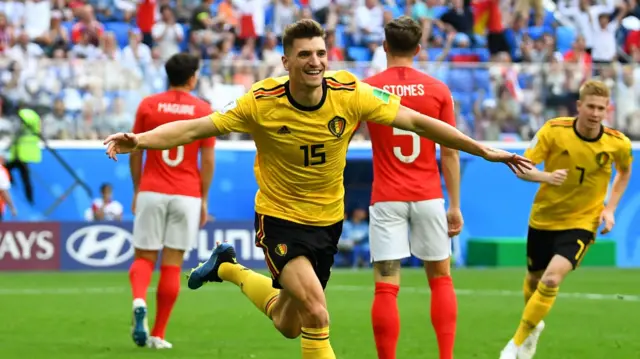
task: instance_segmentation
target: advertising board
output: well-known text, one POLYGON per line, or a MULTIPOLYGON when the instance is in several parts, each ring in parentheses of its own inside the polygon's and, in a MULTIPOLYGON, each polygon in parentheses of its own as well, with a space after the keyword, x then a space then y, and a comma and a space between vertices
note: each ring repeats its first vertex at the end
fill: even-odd
POLYGON ((60 266, 60 225, 57 223, 41 222, 27 223, 4 223, 0 224, 0 270, 57 270, 60 266))

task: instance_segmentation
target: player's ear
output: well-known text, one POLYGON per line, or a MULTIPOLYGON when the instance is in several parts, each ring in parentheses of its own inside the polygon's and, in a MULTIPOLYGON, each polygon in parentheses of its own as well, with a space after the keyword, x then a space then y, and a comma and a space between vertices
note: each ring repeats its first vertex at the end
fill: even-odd
POLYGON ((383 48, 386 54, 388 52, 388 48, 387 41, 385 40, 383 40, 383 48))
POLYGON ((289 71, 288 63, 288 59, 287 59, 286 55, 283 55, 281 58, 282 64, 285 70, 288 71, 289 71))
POLYGON ((421 45, 419 44, 418 44, 415 50, 414 56, 417 56, 420 52, 422 49, 421 45))

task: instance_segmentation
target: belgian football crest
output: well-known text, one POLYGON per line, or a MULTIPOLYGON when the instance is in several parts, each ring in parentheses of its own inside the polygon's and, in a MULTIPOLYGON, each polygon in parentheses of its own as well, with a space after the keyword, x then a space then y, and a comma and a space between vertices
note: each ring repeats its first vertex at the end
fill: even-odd
POLYGON ((336 115, 333 119, 328 122, 328 128, 331 133, 338 138, 340 138, 343 134, 345 130, 346 126, 346 121, 344 118, 337 116, 336 115))
POLYGON ((596 155, 596 161, 599 166, 605 166, 609 161, 610 157, 608 153, 606 152, 601 152, 596 155))
POLYGON ((275 253, 280 256, 285 256, 287 253, 287 245, 285 244, 277 244, 275 248, 275 253))

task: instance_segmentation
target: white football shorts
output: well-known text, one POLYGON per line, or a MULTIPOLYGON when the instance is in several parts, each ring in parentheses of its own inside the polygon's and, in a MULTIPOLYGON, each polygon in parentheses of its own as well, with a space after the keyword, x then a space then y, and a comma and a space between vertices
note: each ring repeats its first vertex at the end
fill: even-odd
POLYGON ((201 199, 182 195, 171 195, 153 192, 140 192, 137 198, 133 234, 133 244, 135 248, 146 250, 160 250, 164 247, 180 250, 189 250, 195 242, 199 231, 201 204, 201 199))
POLYGON ((413 255, 424 261, 440 261, 451 257, 451 241, 448 235, 448 229, 444 199, 433 199, 416 202, 379 202, 369 207, 370 249, 372 262, 391 260, 399 260, 413 255))

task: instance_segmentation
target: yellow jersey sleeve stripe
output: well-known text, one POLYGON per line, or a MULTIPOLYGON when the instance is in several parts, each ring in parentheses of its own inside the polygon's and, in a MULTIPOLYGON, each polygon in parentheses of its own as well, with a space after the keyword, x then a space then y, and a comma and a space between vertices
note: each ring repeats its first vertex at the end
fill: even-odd
POLYGON ((270 98, 276 97, 276 98, 284 96, 286 92, 284 88, 278 90, 269 92, 262 91, 256 92, 254 92, 254 95, 255 99, 259 99, 263 98, 272 97, 270 98))
POLYGON ((257 92, 261 92, 268 93, 280 90, 284 90, 285 86, 285 84, 280 84, 276 86, 271 88, 267 88, 261 87, 252 91, 255 95, 257 92))
POLYGON ((605 127, 604 129, 604 133, 611 136, 621 139, 624 139, 624 135, 620 132, 616 130, 609 128, 605 127))
POLYGON ((356 84, 356 82, 355 81, 349 82, 342 82, 333 77, 326 77, 327 82, 331 81, 332 82, 339 85, 350 86, 355 86, 356 84))
POLYGON ((573 127, 573 121, 553 121, 555 122, 548 124, 552 127, 573 127))

